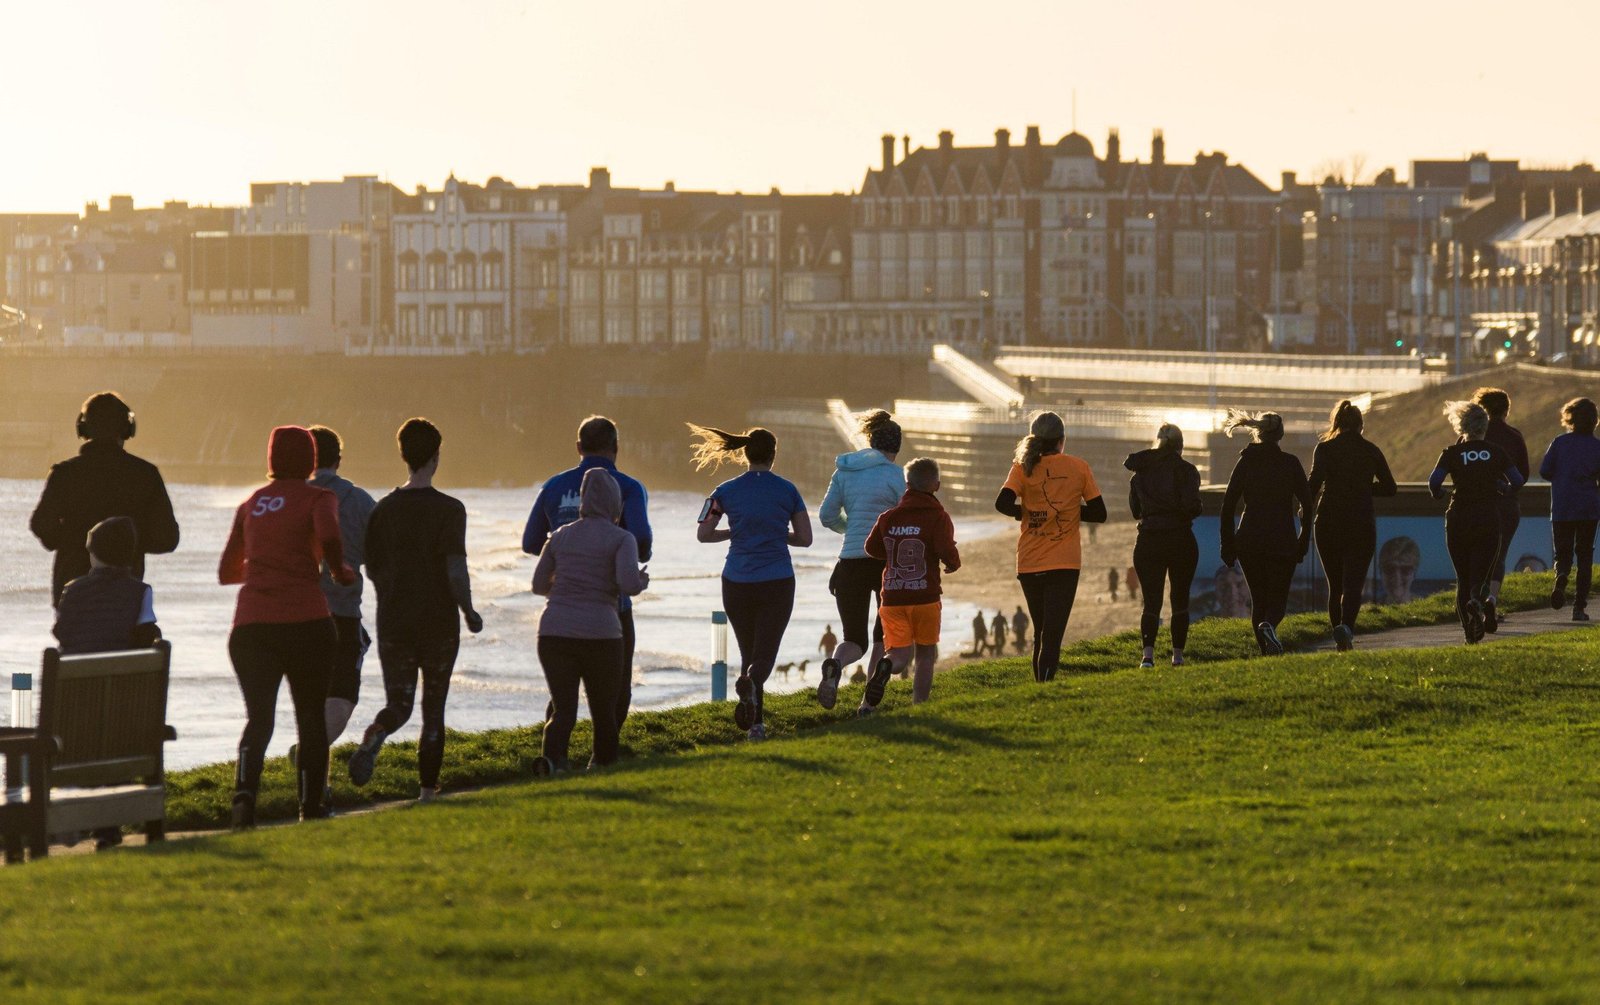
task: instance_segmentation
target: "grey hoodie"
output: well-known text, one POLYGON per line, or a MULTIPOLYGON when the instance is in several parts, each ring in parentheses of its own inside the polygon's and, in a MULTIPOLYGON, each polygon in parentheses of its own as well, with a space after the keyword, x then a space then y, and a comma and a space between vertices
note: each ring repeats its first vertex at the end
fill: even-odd
POLYGON ((645 588, 638 564, 638 543, 633 535, 616 524, 622 513, 621 489, 607 471, 593 467, 585 473, 580 490, 580 519, 555 530, 543 551, 533 577, 532 592, 548 598, 539 626, 539 635, 575 639, 618 639, 623 636, 617 611, 619 594, 636 595, 645 588))

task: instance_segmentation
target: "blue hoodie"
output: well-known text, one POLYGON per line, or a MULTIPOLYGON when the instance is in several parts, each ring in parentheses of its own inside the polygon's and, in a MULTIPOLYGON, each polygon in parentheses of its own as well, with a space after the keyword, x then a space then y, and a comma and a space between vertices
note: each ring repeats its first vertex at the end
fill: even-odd
POLYGON ((836 467, 820 508, 820 520, 826 528, 845 535, 839 558, 844 559, 868 558, 864 543, 879 515, 897 505, 907 489, 902 468, 877 449, 868 448, 837 456, 836 467))

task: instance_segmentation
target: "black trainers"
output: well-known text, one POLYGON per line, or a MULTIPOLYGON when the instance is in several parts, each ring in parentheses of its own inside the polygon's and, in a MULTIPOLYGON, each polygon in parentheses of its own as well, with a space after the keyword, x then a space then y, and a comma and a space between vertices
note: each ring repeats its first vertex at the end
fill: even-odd
POLYGON ((230 828, 234 831, 252 830, 255 826, 255 794, 247 792, 238 792, 233 796, 230 828))
POLYGON ((883 699, 888 681, 893 672, 892 660, 887 656, 881 657, 867 680, 862 704, 869 708, 876 709, 883 699))
POLYGON ((555 760, 541 755, 534 759, 532 767, 534 776, 541 778, 550 778, 566 773, 568 769, 568 764, 565 758, 555 760))
POLYGON ((1571 620, 1575 622, 1588 622, 1591 620, 1584 607, 1580 606, 1575 606, 1573 610, 1571 620))
POLYGON ((830 710, 835 707, 838 688, 842 674, 842 668, 839 661, 830 657, 823 661, 821 669, 821 682, 817 689, 817 698, 822 708, 830 710))
POLYGON ((1564 579, 1558 579, 1553 588, 1550 601, 1552 609, 1560 609, 1565 606, 1567 601, 1566 592, 1566 583, 1564 579))
POLYGON ((1499 619, 1497 607, 1497 602, 1495 598, 1488 598, 1482 603, 1483 631, 1487 633, 1496 633, 1499 626, 1499 619))
POLYGON ((319 805, 313 806, 301 806, 299 814, 300 822, 331 818, 333 814, 331 805, 325 801, 319 805))
POLYGON ((350 756, 348 764, 348 773, 353 784, 360 786, 367 784, 375 770, 376 759, 380 750, 388 735, 378 723, 373 723, 366 730, 360 743, 350 756))
POLYGON ((1283 645, 1276 635, 1274 626, 1267 622, 1262 622, 1257 628, 1261 641, 1261 648, 1264 655, 1273 656, 1283 655, 1284 651, 1283 645))
POLYGON ((1468 602, 1466 609, 1467 619, 1464 629, 1467 644, 1477 644, 1484 637, 1484 629, 1483 610, 1478 601, 1474 599, 1468 602))
POLYGON ((1332 633, 1336 646, 1337 651, 1349 651, 1353 649, 1353 632, 1348 625, 1341 624, 1334 627, 1332 633))
POLYGON ((753 696, 753 682, 747 674, 741 674, 734 683, 738 699, 734 712, 734 720, 738 729, 748 731, 755 721, 755 704, 753 696))

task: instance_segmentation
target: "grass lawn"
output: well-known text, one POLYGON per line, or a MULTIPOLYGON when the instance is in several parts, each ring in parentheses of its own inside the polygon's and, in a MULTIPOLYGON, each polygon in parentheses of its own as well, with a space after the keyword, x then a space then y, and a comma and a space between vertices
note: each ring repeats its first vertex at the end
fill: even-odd
POLYGON ((606 773, 506 786, 416 809, 0 870, 0 1001, 21 1001, 968 1001, 980 997, 1043 1001, 1600 1000, 1600 780, 1600 635, 1583 631, 1477 647, 1232 660, 1151 671, 1126 669, 1126 643, 1092 642, 1073 649, 1074 669, 1118 668, 1035 685, 1018 659, 979 664, 938 677, 932 702, 912 709, 897 682, 881 717, 800 730, 802 699, 774 703, 783 735, 763 745, 724 745, 726 709, 673 712, 635 744, 680 750, 676 756, 638 756, 606 773))

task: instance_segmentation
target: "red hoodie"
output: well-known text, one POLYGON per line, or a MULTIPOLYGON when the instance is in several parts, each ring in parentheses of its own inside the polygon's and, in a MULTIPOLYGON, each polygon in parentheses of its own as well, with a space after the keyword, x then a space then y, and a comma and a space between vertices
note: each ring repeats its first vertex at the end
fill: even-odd
POLYGON ((908 489, 896 506, 880 515, 865 542, 865 551, 869 556, 885 560, 881 602, 883 606, 911 606, 932 603, 941 599, 940 564, 948 574, 960 568, 960 558, 955 541, 952 521, 933 493, 908 489))

